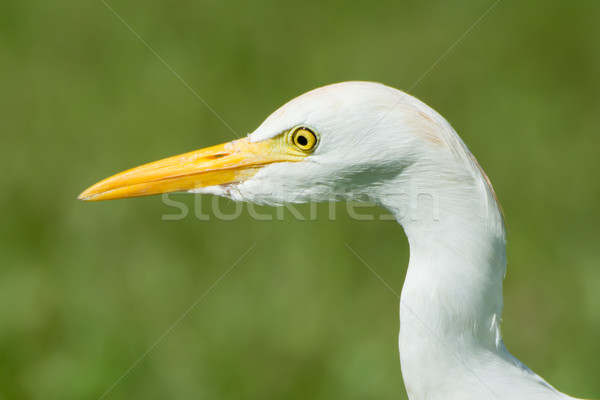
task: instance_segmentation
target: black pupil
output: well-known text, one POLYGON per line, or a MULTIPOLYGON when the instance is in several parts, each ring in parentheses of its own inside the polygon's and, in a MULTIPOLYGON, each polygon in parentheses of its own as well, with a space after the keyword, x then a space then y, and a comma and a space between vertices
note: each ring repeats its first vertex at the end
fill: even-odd
POLYGON ((297 141, 300 146, 306 146, 308 144, 308 140, 306 136, 304 135, 300 135, 297 137, 297 141))

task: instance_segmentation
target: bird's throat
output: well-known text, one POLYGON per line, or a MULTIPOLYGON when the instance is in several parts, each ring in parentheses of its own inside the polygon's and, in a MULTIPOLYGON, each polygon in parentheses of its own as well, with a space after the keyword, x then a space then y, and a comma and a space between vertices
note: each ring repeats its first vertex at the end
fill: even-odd
POLYGON ((505 271, 505 239, 501 213, 495 202, 490 204, 489 193, 485 193, 480 185, 470 182, 448 186, 434 187, 433 181, 425 179, 422 183, 422 189, 417 188, 417 197, 405 196, 401 199, 388 196, 395 204, 387 204, 402 225, 407 235, 410 248, 410 261, 401 297, 399 346, 403 375, 409 393, 421 393, 410 398, 424 398, 428 389, 443 384, 448 378, 448 371, 461 371, 467 365, 464 358, 471 354, 487 353, 493 356, 503 349, 500 336, 499 324, 502 307, 502 283, 505 271))

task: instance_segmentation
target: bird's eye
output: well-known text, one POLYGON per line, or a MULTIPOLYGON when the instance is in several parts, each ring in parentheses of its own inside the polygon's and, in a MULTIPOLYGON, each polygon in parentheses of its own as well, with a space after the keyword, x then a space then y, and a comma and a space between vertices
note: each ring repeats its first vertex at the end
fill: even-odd
POLYGON ((308 128, 304 127, 298 127, 293 131, 291 139, 293 144, 301 150, 306 151, 312 150, 316 147, 318 140, 317 135, 313 131, 308 128))

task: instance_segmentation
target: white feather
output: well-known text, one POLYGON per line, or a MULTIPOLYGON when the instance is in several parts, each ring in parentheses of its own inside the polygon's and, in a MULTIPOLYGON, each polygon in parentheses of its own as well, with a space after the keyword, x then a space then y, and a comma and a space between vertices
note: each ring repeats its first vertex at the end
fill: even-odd
POLYGON ((405 230, 410 244, 410 261, 401 297, 399 346, 402 371, 409 396, 413 400, 481 400, 488 399, 514 400, 571 399, 556 390, 507 352, 502 342, 499 323, 503 305, 502 288, 506 265, 505 234, 502 214, 490 183, 474 157, 446 120, 428 106, 408 94, 380 84, 364 82, 346 82, 313 90, 291 101, 272 114, 250 137, 251 142, 266 140, 299 125, 305 125, 319 132, 320 142, 316 151, 303 162, 270 164, 244 183, 201 190, 241 200, 270 204, 292 202, 325 201, 334 198, 361 200, 367 197, 391 211, 405 230))

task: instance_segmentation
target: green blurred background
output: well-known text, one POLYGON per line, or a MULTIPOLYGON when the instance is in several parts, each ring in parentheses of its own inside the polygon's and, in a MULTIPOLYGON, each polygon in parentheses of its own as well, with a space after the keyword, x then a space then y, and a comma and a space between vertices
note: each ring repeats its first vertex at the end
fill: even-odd
MULTIPOLYGON (((328 205, 319 205, 317 211, 326 217, 300 222, 287 210, 282 221, 256 221, 245 212, 234 221, 199 221, 191 215, 180 221, 163 221, 161 216, 175 212, 158 197, 86 204, 75 199, 78 193, 101 178, 141 163, 236 138, 141 42, 101 1, 3 0, 0 4, 0 128, 2 135, 0 278, 0 399, 98 399, 112 387, 105 399, 308 399, 406 399, 397 353, 398 301, 343 244, 347 243, 399 293, 409 255, 402 229, 391 221, 354 221, 338 203, 336 220, 327 219, 328 205), (252 251, 168 332, 162 336, 254 243, 252 251), (161 336, 162 340, 116 384, 112 386, 161 336)), ((443 114, 453 124, 491 177, 507 217, 509 264, 505 288, 504 339, 513 353, 559 389, 579 397, 600 398, 600 210, 600 156, 600 1, 501 1, 410 91, 443 114)), ((267 115, 290 98, 321 85, 346 80, 373 80, 407 90, 493 5, 491 1, 372 2, 186 1, 109 1, 111 6, 240 136, 253 130, 267 115)), ((191 194, 173 197, 194 207, 191 194)), ((234 204, 220 199, 219 206, 230 213, 234 204)), ((277 217, 274 209, 258 208, 260 212, 277 217)), ((202 204, 209 213, 210 196, 202 204)))

